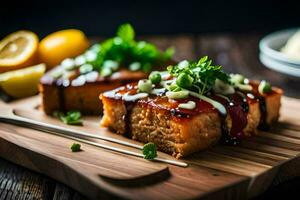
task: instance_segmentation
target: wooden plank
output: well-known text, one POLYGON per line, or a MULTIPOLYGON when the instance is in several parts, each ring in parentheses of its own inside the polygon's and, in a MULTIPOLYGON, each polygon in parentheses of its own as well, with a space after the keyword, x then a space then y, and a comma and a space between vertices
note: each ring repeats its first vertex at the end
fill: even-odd
POLYGON ((39 172, 44 173, 73 187, 92 198, 106 197, 115 194, 119 196, 132 198, 143 197, 146 199, 153 197, 153 193, 157 193, 157 198, 164 199, 184 198, 205 196, 210 191, 216 191, 224 193, 238 198, 246 194, 246 191, 248 179, 242 176, 210 169, 203 167, 191 166, 178 174, 178 167, 168 166, 171 176, 164 177, 164 173, 160 173, 161 170, 165 171, 164 164, 148 162, 141 159, 116 154, 87 145, 83 146, 84 151, 79 153, 71 153, 68 146, 73 142, 67 139, 20 127, 16 127, 13 125, 1 124, 0 135, 1 133, 0 148, 1 156, 18 164, 22 165, 39 172), (231 188, 224 187, 229 183, 235 184, 239 181, 241 189, 244 193, 231 194, 231 188), (146 176, 153 169, 154 171, 149 174, 152 181, 148 186, 146 176), (203 181, 210 174, 217 174, 219 176, 211 175, 211 182, 203 181), (135 177, 138 177, 139 183, 132 185, 135 177), (108 175, 118 179, 118 181, 107 179, 108 175), (132 181, 123 183, 119 180, 125 180, 124 177, 132 181), (145 193, 145 188, 149 188, 149 193, 145 193), (154 173, 158 173, 159 177, 156 179, 154 173), (171 196, 169 191, 174 191, 171 196), (188 176, 181 176, 186 173, 188 176), (153 179, 157 180, 154 184, 153 179), (143 187, 138 186, 142 183, 143 187), (127 187, 128 184, 132 186, 127 187))

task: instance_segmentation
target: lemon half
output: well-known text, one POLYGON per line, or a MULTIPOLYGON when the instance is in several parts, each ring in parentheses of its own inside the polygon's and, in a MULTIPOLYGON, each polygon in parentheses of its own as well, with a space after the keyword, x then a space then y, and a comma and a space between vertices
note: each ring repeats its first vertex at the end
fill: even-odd
POLYGON ((43 75, 44 74, 46 69, 46 65, 44 64, 40 64, 38 65, 37 65, 21 69, 7 72, 0 74, 0 85, 2 89, 3 90, 9 95, 13 97, 18 98, 29 96, 36 94, 38 91, 38 84, 40 79, 43 75))
POLYGON ((0 42, 0 73, 13 70, 18 69, 36 64, 37 56, 38 42, 38 38, 36 34, 30 31, 18 31, 7 36, 2 40, 0 42))

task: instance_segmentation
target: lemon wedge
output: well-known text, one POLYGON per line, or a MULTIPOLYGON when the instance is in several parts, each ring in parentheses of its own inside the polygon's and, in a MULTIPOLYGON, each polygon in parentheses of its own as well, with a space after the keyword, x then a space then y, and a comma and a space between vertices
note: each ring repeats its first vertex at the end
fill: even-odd
POLYGON ((3 91, 4 91, 9 95, 16 98, 20 98, 33 95, 37 93, 38 91, 38 84, 40 79, 44 73, 46 69, 46 65, 44 64, 41 64, 37 65, 21 69, 7 72, 0 74, 0 85, 3 91))
POLYGON ((2 40, 0 42, 0 73, 4 72, 18 69, 22 68, 36 64, 37 57, 38 41, 38 36, 34 33, 30 31, 18 31, 7 36, 2 40))

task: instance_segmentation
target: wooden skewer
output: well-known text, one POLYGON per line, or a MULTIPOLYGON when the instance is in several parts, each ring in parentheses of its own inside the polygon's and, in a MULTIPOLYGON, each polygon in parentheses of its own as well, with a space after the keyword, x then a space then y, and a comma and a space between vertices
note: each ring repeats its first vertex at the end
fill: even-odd
MULTIPOLYGON (((74 140, 91 145, 124 154, 143 158, 144 156, 143 154, 130 151, 119 148, 90 141, 83 138, 89 138, 98 139, 118 144, 142 150, 143 146, 124 141, 104 136, 96 135, 77 130, 75 130, 50 124, 22 117, 15 115, 13 111, 10 113, 0 114, 0 121, 17 125, 27 127, 38 130, 70 139, 74 140)), ((162 158, 157 157, 152 160, 183 167, 187 167, 188 163, 162 158)))

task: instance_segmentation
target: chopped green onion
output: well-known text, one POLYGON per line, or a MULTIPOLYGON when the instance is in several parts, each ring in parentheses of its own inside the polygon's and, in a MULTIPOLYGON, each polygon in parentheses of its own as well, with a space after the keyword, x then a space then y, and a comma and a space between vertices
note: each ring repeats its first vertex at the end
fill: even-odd
POLYGON ((252 91, 252 89, 253 89, 251 85, 237 84, 234 86, 240 89, 240 90, 247 91, 252 91))
POLYGON ((111 75, 112 73, 112 69, 110 68, 103 68, 100 73, 101 76, 106 77, 111 75))
POLYGON ((155 71, 153 72, 149 75, 149 79, 153 84, 157 84, 161 82, 162 78, 161 79, 161 74, 159 72, 155 71))
POLYGON ((118 69, 119 65, 119 63, 115 61, 111 60, 106 60, 103 65, 103 68, 109 68, 113 70, 114 71, 118 69))
POLYGON ((182 103, 178 105, 178 108, 187 109, 191 110, 195 108, 196 107, 196 103, 193 101, 189 101, 186 103, 182 103))
POLYGON ((261 94, 268 93, 272 91, 272 87, 271 87, 270 83, 266 82, 268 81, 262 80, 259 85, 258 88, 259 93, 261 94))
POLYGON ((80 55, 81 56, 77 56, 75 59, 75 64, 76 66, 80 66, 86 63, 86 60, 84 56, 80 55))
POLYGON ((97 58, 97 53, 93 51, 89 50, 85 53, 85 57, 88 62, 92 62, 96 60, 97 58))
POLYGON ((93 71, 93 66, 90 64, 85 64, 81 66, 80 65, 79 71, 81 74, 85 74, 89 72, 93 71))
POLYGON ((235 84, 244 84, 244 81, 245 77, 243 75, 239 74, 230 74, 230 81, 235 84))
POLYGON ((151 160, 152 160, 157 157, 157 148, 155 144, 151 142, 146 144, 143 147, 142 152, 144 156, 144 159, 151 160))
POLYGON ((101 48, 101 45, 100 44, 96 44, 94 45, 89 49, 92 51, 96 52, 96 53, 100 52, 101 48))
POLYGON ((75 65, 75 64, 74 60, 70 58, 68 58, 64 59, 61 63, 61 66, 63 66, 63 68, 67 70, 71 70, 74 69, 75 65))
POLYGON ((217 78, 213 87, 214 92, 218 94, 223 94, 225 95, 232 94, 236 91, 235 90, 233 86, 229 84, 224 82, 224 81, 218 79, 217 78))
POLYGON ((178 63, 178 68, 183 69, 189 66, 189 62, 186 60, 184 60, 178 63))
POLYGON ((56 79, 60 78, 63 74, 63 70, 62 69, 58 69, 53 71, 49 74, 55 79, 56 79))
POLYGON ((181 90, 181 88, 175 83, 170 84, 172 85, 167 86, 167 89, 173 92, 177 92, 181 90))
POLYGON ((152 91, 152 84, 150 80, 146 79, 142 80, 141 79, 138 83, 138 87, 139 91, 149 93, 152 91))
POLYGON ((70 148, 72 151, 73 152, 77 152, 81 151, 81 145, 77 143, 73 143, 70 148))
POLYGON ((180 87, 188 89, 192 86, 194 80, 192 79, 194 78, 189 75, 185 73, 181 73, 181 75, 180 73, 176 80, 176 84, 180 87))
POLYGON ((129 65, 129 69, 132 71, 136 71, 140 69, 141 67, 141 63, 139 62, 134 62, 129 65))
POLYGON ((189 94, 189 92, 187 91, 179 91, 175 92, 170 91, 166 92, 166 96, 169 98, 174 99, 178 99, 187 98, 189 94))

